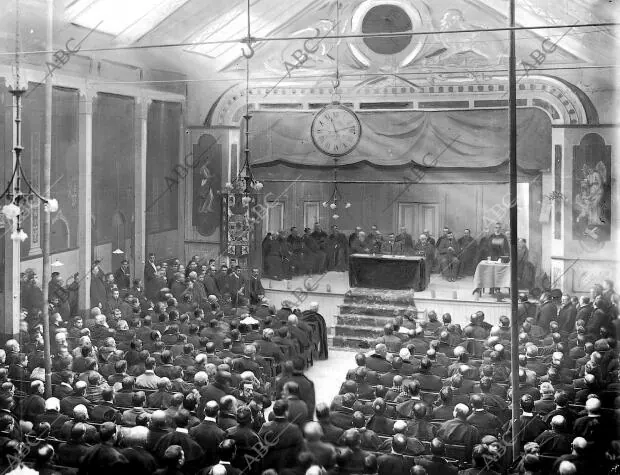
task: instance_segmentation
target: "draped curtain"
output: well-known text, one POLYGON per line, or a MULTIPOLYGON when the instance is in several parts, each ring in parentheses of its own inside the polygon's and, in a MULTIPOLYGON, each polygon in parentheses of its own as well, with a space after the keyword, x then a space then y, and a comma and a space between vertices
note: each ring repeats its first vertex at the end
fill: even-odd
MULTIPOLYGON (((382 166, 400 166, 413 162, 421 166, 434 166, 438 168, 485 168, 498 166, 509 159, 509 127, 507 110, 467 111, 441 112, 407 111, 382 112, 372 111, 358 113, 362 126, 361 142, 353 152, 338 160, 341 166, 365 161, 382 166)), ((310 112, 287 112, 255 111, 251 124, 251 147, 253 164, 265 164, 276 161, 309 166, 329 166, 333 164, 333 159, 322 154, 314 147, 310 134, 310 129, 314 114, 310 112)), ((551 124, 547 114, 537 109, 530 108, 517 110, 518 166, 524 170, 538 170, 550 167, 551 142, 551 124)))

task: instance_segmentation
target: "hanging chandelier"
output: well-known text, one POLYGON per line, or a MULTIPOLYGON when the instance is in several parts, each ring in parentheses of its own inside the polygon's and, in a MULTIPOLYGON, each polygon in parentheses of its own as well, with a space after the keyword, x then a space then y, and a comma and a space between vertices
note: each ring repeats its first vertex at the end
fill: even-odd
POLYGON ((15 70, 15 85, 9 90, 14 99, 15 111, 14 121, 15 127, 15 144, 13 148, 15 164, 10 179, 6 188, 0 196, 0 200, 5 199, 9 202, 2 207, 2 214, 12 222, 12 232, 10 236, 13 241, 25 241, 28 236, 22 228, 22 222, 27 216, 32 205, 38 200, 43 203, 45 212, 52 213, 58 211, 58 203, 56 199, 45 198, 34 189, 26 176, 22 167, 21 159, 24 148, 21 142, 21 129, 22 97, 26 91, 26 87, 21 85, 20 55, 21 47, 19 27, 19 3, 18 10, 16 33, 15 70), (26 185, 22 188, 22 181, 26 185))
MULTIPOLYGON (((338 213, 338 203, 344 202, 344 198, 338 187, 337 176, 337 159, 334 160, 333 179, 333 184, 334 186, 333 191, 329 199, 323 202, 322 205, 324 208, 328 208, 335 213, 331 216, 335 221, 341 217, 338 213)), ((351 207, 351 203, 347 201, 344 205, 344 208, 347 209, 351 207)))
POLYGON ((252 47, 253 38, 251 37, 249 12, 250 6, 250 1, 248 0, 248 35, 246 41, 250 50, 249 54, 242 50, 243 55, 246 59, 246 88, 245 92, 246 100, 246 112, 243 117, 245 122, 245 130, 244 134, 245 138, 244 159, 243 165, 238 172, 237 176, 231 182, 225 183, 225 188, 228 193, 243 195, 241 199, 244 207, 248 207, 253 200, 252 195, 258 192, 263 188, 263 184, 254 177, 250 162, 250 121, 251 117, 249 105, 249 94, 250 58, 254 55, 254 51, 252 47))

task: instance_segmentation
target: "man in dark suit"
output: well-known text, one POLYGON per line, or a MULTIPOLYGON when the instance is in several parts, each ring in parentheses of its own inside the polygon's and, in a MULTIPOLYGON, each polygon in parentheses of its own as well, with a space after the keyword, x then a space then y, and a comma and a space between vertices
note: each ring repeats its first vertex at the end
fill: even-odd
POLYGON ((60 412, 64 414, 69 416, 73 416, 73 410, 76 405, 82 404, 90 410, 93 406, 91 402, 85 397, 87 387, 87 383, 83 381, 78 381, 75 385, 74 391, 72 395, 67 396, 60 401, 60 412))
POLYGON ((577 316, 577 308, 572 304, 570 296, 567 294, 563 294, 557 320, 560 326, 560 331, 566 335, 567 335, 574 330, 576 320, 577 316))
POLYGON ((297 464, 297 457, 303 448, 304 442, 302 434, 297 425, 290 423, 286 416, 288 409, 288 403, 283 400, 276 400, 273 406, 274 419, 264 423, 258 435, 269 445, 269 450, 263 460, 263 467, 275 469, 279 473, 282 469, 295 467, 297 464))
POLYGON ((435 438, 431 441, 430 448, 431 455, 424 455, 416 458, 416 463, 424 468, 429 475, 457 475, 458 469, 456 466, 448 462, 445 458, 445 443, 437 438, 435 438))
POLYGON ((551 429, 543 432, 536 438, 535 442, 539 445, 541 454, 551 456, 560 456, 570 452, 572 438, 569 431, 567 431, 566 421, 562 415, 556 415, 550 420, 551 429))
POLYGON ((340 438, 344 431, 343 429, 332 424, 331 420, 329 407, 324 403, 319 403, 316 408, 316 418, 322 429, 323 433, 322 441, 337 445, 340 438))
MULTIPOLYGON (((587 323, 594 310, 594 308, 590 298, 591 297, 583 296, 579 300, 579 304, 577 308, 577 312, 576 319, 577 321, 582 320, 587 323)), ((574 330, 572 327, 571 332, 574 330)))
POLYGON ((181 472, 187 474, 196 474, 200 468, 204 454, 200 445, 190 437, 187 430, 189 419, 189 412, 184 409, 180 409, 174 417, 174 423, 176 429, 166 434, 159 439, 153 450, 153 454, 160 460, 164 460, 164 455, 169 446, 176 445, 181 447, 185 456, 185 463, 183 464, 181 472))
POLYGON ((464 404, 459 403, 455 407, 453 414, 454 418, 441 424, 437 432, 437 437, 447 443, 454 444, 461 444, 466 446, 466 459, 470 458, 474 445, 478 443, 481 439, 478 429, 466 421, 470 413, 469 407, 464 404))
POLYGON ((259 303, 264 296, 265 295, 265 291, 261 283, 259 269, 253 267, 251 275, 245 285, 245 296, 248 298, 251 305, 255 305, 259 303))
POLYGON ((392 450, 390 454, 385 454, 378 457, 377 461, 378 471, 378 475, 408 475, 409 471, 405 469, 405 462, 402 455, 405 451, 407 446, 407 438, 402 434, 395 434, 392 439, 392 450))
POLYGON ((114 447, 117 439, 117 426, 111 422, 104 422, 99 430, 100 443, 90 448, 80 463, 80 472, 89 474, 118 473, 123 473, 128 464, 128 460, 114 447))
MULTIPOLYGON (((519 446, 522 447, 528 442, 532 442, 543 432, 547 429, 546 423, 536 414, 534 414, 534 398, 529 394, 524 394, 520 400, 520 404, 522 411, 520 418, 520 431, 517 436, 520 440, 519 446)), ((512 430, 510 426, 506 435, 511 438, 512 430)))
POLYGON ((281 363, 285 357, 281 347, 274 343, 272 340, 274 336, 274 331, 270 328, 265 328, 262 335, 262 339, 257 341, 256 343, 258 346, 258 354, 263 357, 273 358, 276 364, 281 363))
POLYGON ((557 319, 557 308, 550 295, 548 292, 544 292, 540 299, 540 306, 537 315, 536 320, 536 324, 542 328, 546 333, 549 329, 549 324, 557 319))
POLYGON ((260 366, 256 361, 256 348, 253 344, 245 345, 243 356, 240 357, 233 360, 232 365, 233 371, 240 374, 246 371, 251 371, 257 377, 255 378, 261 379, 262 373, 260 366))
POLYGON ((439 391, 443 386, 441 378, 431 373, 431 369, 432 365, 431 361, 427 357, 423 357, 421 361, 420 372, 414 374, 411 378, 416 379, 420 382, 420 386, 422 390, 433 391, 439 391))
POLYGON ((123 259, 119 268, 115 271, 114 275, 115 281, 119 289, 123 292, 123 297, 130 288, 131 286, 131 278, 128 259, 123 259))
POLYGON ((208 401, 220 402, 221 398, 229 394, 230 390, 230 383, 232 376, 229 372, 219 371, 215 374, 215 379, 213 382, 201 387, 199 390, 200 396, 200 404, 197 412, 199 416, 201 416, 208 401))
POLYGON ((478 429, 481 438, 487 435, 491 435, 497 437, 500 433, 502 425, 499 419, 493 414, 485 410, 484 405, 484 399, 482 395, 478 394, 472 394, 470 397, 470 404, 473 410, 471 414, 467 417, 467 422, 471 424, 478 429))
POLYGON ((375 352, 366 358, 366 366, 368 370, 376 371, 378 373, 385 373, 389 371, 392 367, 391 363, 387 361, 387 348, 385 344, 380 343, 375 346, 375 352))
POLYGON ((145 294, 151 298, 159 289, 155 289, 154 285, 156 281, 157 273, 157 267, 155 261, 155 253, 149 253, 147 262, 145 263, 144 272, 145 294))
POLYGON ((203 464, 207 466, 216 464, 219 460, 217 450, 220 443, 226 438, 226 434, 217 424, 217 418, 219 411, 219 404, 215 401, 210 401, 205 405, 204 412, 205 416, 203 421, 189 430, 189 436, 200 445, 204 453, 203 464))
POLYGON ((457 277, 459 269, 460 261, 458 257, 460 255, 461 249, 452 232, 449 232, 445 238, 441 237, 437 247, 437 253, 439 257, 439 262, 440 270, 446 280, 453 283, 457 277))

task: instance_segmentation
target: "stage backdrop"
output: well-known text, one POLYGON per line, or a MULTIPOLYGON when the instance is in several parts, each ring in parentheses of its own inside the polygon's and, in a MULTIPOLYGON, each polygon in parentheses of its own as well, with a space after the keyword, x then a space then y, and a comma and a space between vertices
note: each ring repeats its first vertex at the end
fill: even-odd
MULTIPOLYGON (((350 154, 340 159, 338 164, 345 165, 365 161, 381 166, 403 165, 413 162, 419 165, 427 165, 432 161, 431 157, 438 157, 434 165, 438 168, 484 168, 497 166, 509 160, 509 127, 507 111, 503 110, 427 112, 420 111, 358 112, 362 127, 362 136, 358 147, 350 154)), ((314 114, 310 112, 266 112, 258 111, 253 113, 251 146, 253 164, 259 164, 280 161, 309 166, 330 166, 334 160, 318 152, 313 144, 309 133, 314 114)), ((551 141, 551 126, 549 118, 543 111, 532 109, 518 109, 518 165, 521 170, 539 170, 550 167, 551 141)))

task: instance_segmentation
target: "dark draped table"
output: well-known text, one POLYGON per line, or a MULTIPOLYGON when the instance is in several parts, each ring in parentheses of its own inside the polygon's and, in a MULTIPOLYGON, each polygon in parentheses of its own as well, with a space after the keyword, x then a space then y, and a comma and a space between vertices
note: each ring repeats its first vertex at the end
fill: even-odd
POLYGON ((349 259, 349 281, 351 287, 376 288, 399 290, 410 289, 417 291, 425 290, 430 280, 430 269, 426 269, 426 258, 418 256, 368 255, 364 254, 352 254, 349 259))

